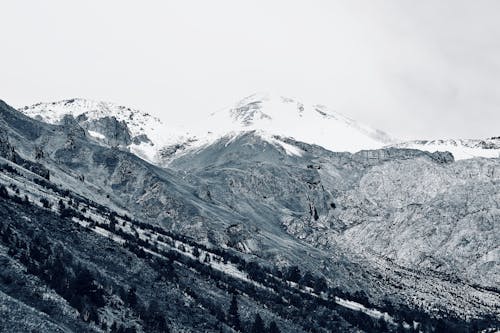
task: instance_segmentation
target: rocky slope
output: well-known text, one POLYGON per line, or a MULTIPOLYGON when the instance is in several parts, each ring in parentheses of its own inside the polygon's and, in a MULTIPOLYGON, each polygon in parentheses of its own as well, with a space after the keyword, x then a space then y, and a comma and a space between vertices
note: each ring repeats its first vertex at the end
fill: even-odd
MULTIPOLYGON (((347 255, 354 261, 364 258, 371 264, 396 265, 417 272, 422 282, 433 276, 462 280, 461 283, 495 288, 499 282, 499 235, 495 232, 499 227, 499 189, 500 161, 496 159, 476 159, 454 162, 451 154, 392 149, 360 152, 356 154, 330 152, 318 147, 283 139, 286 144, 295 147, 300 154, 289 156, 284 148, 274 146, 251 133, 234 138, 227 138, 194 155, 186 155, 172 162, 171 167, 180 170, 192 183, 210 193, 210 200, 221 203, 256 222, 261 221, 258 227, 267 230, 273 226, 279 226, 298 239, 318 248, 347 255)), ((259 251, 253 248, 253 243, 247 240, 241 250, 259 251)), ((421 292, 430 287, 421 285, 421 292)))
MULTIPOLYGON (((318 270, 303 281, 308 266, 303 265, 291 275, 288 267, 308 254, 316 254, 316 263, 326 255, 304 244, 294 243, 293 238, 282 231, 268 239, 258 232, 257 237, 266 247, 287 258, 287 262, 277 266, 270 260, 236 251, 241 234, 238 230, 247 220, 238 214, 200 197, 200 193, 174 172, 156 168, 130 153, 97 144, 79 125, 66 119, 61 125, 49 125, 28 118, 0 102, 0 211, 3 218, 0 223, 0 312, 5 320, 0 321, 0 331, 83 332, 232 332, 250 329, 255 316, 259 314, 267 324, 274 321, 283 330, 289 332, 304 332, 313 329, 324 331, 339 328, 347 332, 363 330, 396 330, 405 323, 402 314, 413 311, 408 308, 396 317, 388 316, 383 325, 377 324, 384 313, 368 308, 371 304, 351 293, 354 287, 343 290, 332 288, 318 270), (227 310, 232 298, 238 299, 236 310, 227 310), (312 308, 318 315, 305 317, 303 310, 312 308), (303 282, 306 289, 298 287, 299 280, 303 282)), ((362 272, 357 265, 338 260, 341 269, 362 272)), ((453 318, 456 325, 469 325, 453 318)), ((373 283, 367 280, 361 284, 373 283)))
MULTIPOLYGON (((195 149, 188 149, 171 160, 171 167, 190 179, 197 179, 195 196, 216 206, 224 199, 224 214, 237 214, 245 220, 259 212, 267 212, 261 208, 255 210, 255 205, 272 206, 271 211, 259 218, 261 226, 268 226, 267 219, 277 219, 298 238, 313 238, 316 242, 327 244, 342 238, 341 245, 362 243, 367 245, 362 252, 373 252, 411 267, 417 263, 425 268, 440 269, 457 266, 463 276, 493 287, 498 281, 498 254, 493 250, 499 239, 491 234, 486 242, 481 235, 465 235, 463 229, 472 222, 467 219, 495 221, 496 205, 497 160, 451 163, 453 158, 446 155, 420 155, 409 150, 390 150, 358 153, 354 155, 343 153, 331 153, 288 138, 270 134, 274 132, 286 131, 306 136, 312 134, 299 130, 299 121, 311 127, 313 123, 325 123, 324 128, 344 127, 350 130, 357 129, 365 140, 363 144, 370 140, 379 144, 390 139, 387 135, 368 129, 338 114, 324 112, 326 108, 319 106, 310 107, 290 98, 273 98, 267 94, 256 94, 242 100, 233 107, 212 115, 222 130, 195 149), (467 192, 472 185, 483 189, 489 200, 477 200, 473 203, 486 205, 470 209, 486 212, 489 216, 478 215, 471 217, 459 211, 439 211, 454 209, 449 205, 435 200, 456 200, 455 205, 469 205, 467 197, 446 198, 448 193, 467 192), (424 232, 440 223, 443 214, 459 221, 463 228, 446 227, 429 246, 424 244, 430 241, 424 232), (419 226, 412 220, 430 213, 414 213, 417 206, 427 209, 436 204, 442 205, 433 215, 440 216, 421 223, 417 238, 411 226, 419 226), (226 186, 227 179, 231 179, 234 188, 245 187, 244 193, 230 191, 218 196, 219 187, 226 186), (254 200, 253 204, 243 209, 234 208, 242 204, 242 195, 254 200), (225 169, 245 175, 251 170, 253 175, 242 179, 226 173, 225 169), (395 230, 394 221, 401 221, 409 225, 395 230), (346 201, 341 213, 331 205, 341 205, 337 201, 346 201), (469 242, 467 254, 456 247, 469 242), (410 256, 407 249, 426 248, 423 252, 417 251, 410 256), (306 226, 311 215, 318 226, 306 226), (481 259, 471 266, 474 255, 481 259), (219 168, 221 164, 232 168, 219 168)), ((102 181, 123 192, 125 188, 134 188, 136 192, 126 204, 139 205, 137 211, 148 217, 187 230, 185 220, 197 224, 196 204, 182 216, 176 208, 170 212, 162 207, 173 198, 157 198, 158 184, 145 175, 135 168, 134 179, 145 179, 140 183, 123 180, 123 175, 132 172, 130 164, 117 163, 119 173, 105 174, 102 181), (145 186, 153 188, 155 194, 141 192, 145 186), (176 221, 181 216, 185 221, 179 225, 176 221), (118 185, 112 180, 119 176, 118 185)), ((125 108, 78 100, 49 106, 43 104, 22 110, 26 114, 42 113, 49 122, 69 113, 77 117, 77 123, 82 124, 81 119, 108 119, 115 111, 124 125, 134 129, 131 136, 151 135, 151 131, 140 132, 141 128, 133 119, 138 118, 137 111, 125 108)), ((257 240, 249 240, 238 245, 249 251, 259 249, 257 240)), ((203 226, 200 235, 209 235, 212 226, 203 226)), ((143 114, 141 117, 157 123, 156 128, 161 128, 161 122, 143 114)), ((77 150, 76 156, 88 155, 77 150)), ((178 196, 182 198, 187 191, 183 190, 178 196)), ((277 234, 278 230, 272 229, 269 234, 277 234)), ((239 233, 252 232, 243 228, 239 233)))
MULTIPOLYGON (((272 134, 253 124, 267 121, 274 116, 251 99, 233 109, 234 120, 246 130, 216 135, 202 144, 169 156, 168 167, 161 168, 150 164, 127 151, 127 147, 114 146, 91 134, 80 117, 62 117, 56 125, 41 123, 24 116, 7 106, 2 104, 0 151, 8 161, 31 161, 36 164, 24 163, 30 172, 48 170, 52 181, 94 201, 148 223, 191 237, 201 244, 233 249, 242 256, 278 267, 294 265, 326 277, 331 287, 339 288, 350 295, 363 292, 372 307, 385 308, 384 303, 404 305, 437 318, 489 318, 497 316, 500 297, 497 289, 499 278, 498 228, 500 159, 474 159, 456 162, 450 153, 391 148, 356 152, 334 152, 323 147, 272 134)), ((301 111, 295 102, 287 102, 291 109, 301 111)))

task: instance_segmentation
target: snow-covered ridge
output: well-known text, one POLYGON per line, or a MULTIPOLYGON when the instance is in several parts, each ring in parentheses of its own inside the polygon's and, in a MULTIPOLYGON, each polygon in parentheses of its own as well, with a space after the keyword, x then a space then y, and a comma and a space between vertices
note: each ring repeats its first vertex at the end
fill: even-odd
MULTIPOLYGON (((147 113, 112 103, 95 101, 84 99, 72 99, 49 103, 41 103, 21 108, 20 111, 31 117, 48 123, 57 124, 67 115, 72 115, 83 125, 100 119, 113 117, 127 125, 132 142, 126 146, 136 154, 154 163, 161 163, 178 155, 204 146, 226 136, 237 135, 244 132, 253 131, 264 139, 276 145, 284 146, 285 144, 272 138, 276 136, 289 137, 308 143, 316 144, 334 151, 347 151, 354 152, 364 149, 375 149, 394 142, 386 133, 372 129, 322 105, 304 103, 296 99, 267 93, 260 93, 251 95, 220 111, 210 114, 202 121, 184 125, 182 129, 166 125, 162 120, 147 113)), ((106 133, 106 129, 98 126, 86 126, 90 136, 94 139, 104 141, 112 133, 106 133)), ((296 155, 301 152, 294 147, 286 146, 286 151, 296 155)))
POLYGON ((127 107, 108 102, 96 101, 77 98, 48 103, 39 103, 19 109, 23 113, 33 118, 39 119, 45 122, 55 124, 61 121, 64 116, 71 115, 75 118, 83 114, 89 119, 96 119, 113 116, 118 120, 126 122, 132 135, 149 134, 146 132, 151 132, 164 124, 160 119, 149 114, 136 109, 132 109, 127 107))
POLYGON ((236 136, 244 132, 253 131, 265 140, 282 147, 291 155, 300 155, 300 149, 275 139, 277 137, 290 137, 296 140, 311 144, 316 144, 333 151, 345 151, 354 152, 367 149, 377 149, 385 147, 410 148, 433 152, 438 151, 450 151, 457 160, 475 157, 500 157, 500 138, 493 138, 485 140, 454 140, 412 141, 400 143, 382 131, 371 128, 323 105, 302 102, 298 99, 265 93, 256 93, 242 99, 231 106, 210 114, 206 118, 187 124, 179 128, 168 125, 160 119, 142 111, 112 103, 95 101, 78 98, 49 103, 40 103, 21 108, 20 111, 33 118, 49 123, 57 124, 67 115, 73 115, 88 131, 90 136, 96 140, 104 142, 115 134, 107 131, 110 127, 89 125, 90 122, 112 117, 127 125, 131 140, 126 145, 131 152, 151 162, 163 165, 178 156, 205 146, 223 137, 236 136))
POLYGON ((175 130, 170 127, 168 133, 162 132, 168 128, 162 120, 145 112, 109 102, 95 101, 86 99, 77 98, 47 103, 39 103, 19 109, 23 113, 33 118, 41 120, 48 123, 56 124, 60 122, 64 116, 71 115, 75 118, 82 115, 89 120, 94 120, 106 117, 114 117, 119 121, 125 121, 132 136, 147 135, 153 143, 158 144, 163 142, 168 143, 168 139, 181 133, 170 133, 175 130))
POLYGON ((430 152, 439 151, 448 151, 452 153, 456 160, 467 159, 476 157, 495 158, 500 157, 500 137, 494 137, 482 140, 478 139, 458 139, 436 140, 417 140, 400 143, 391 146, 391 147, 416 149, 430 152))
MULTIPOLYGON (((142 157, 154 163, 157 159, 158 151, 163 147, 187 140, 191 137, 188 133, 166 126, 162 120, 145 112, 116 104, 108 102, 96 101, 77 98, 48 103, 39 103, 18 109, 28 116, 52 124, 58 124, 65 116, 70 115, 76 118, 82 123, 93 121, 109 117, 113 117, 117 120, 126 124, 129 132, 132 139, 137 138, 127 147, 133 152, 142 157)), ((109 134, 101 129, 95 129, 87 131, 93 138, 104 140, 109 134)))

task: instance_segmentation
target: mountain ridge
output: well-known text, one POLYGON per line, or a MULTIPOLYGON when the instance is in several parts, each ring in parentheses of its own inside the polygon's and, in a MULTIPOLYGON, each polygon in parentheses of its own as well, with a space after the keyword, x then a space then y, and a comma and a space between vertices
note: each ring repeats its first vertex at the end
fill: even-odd
POLYGON ((500 158, 500 137, 492 137, 485 139, 445 139, 423 140, 413 140, 390 145, 387 147, 418 149, 428 151, 448 151, 452 153, 456 159, 467 159, 476 157, 495 158, 500 158))
POLYGON ((159 165, 167 165, 173 159, 187 151, 195 150, 210 144, 224 136, 253 131, 272 142, 276 142, 275 137, 289 137, 298 141, 319 145, 333 151, 348 151, 353 153, 362 150, 388 147, 418 149, 431 152, 438 151, 450 151, 457 160, 478 157, 496 158, 500 156, 500 139, 496 138, 483 139, 415 140, 406 141, 393 138, 384 132, 359 123, 354 120, 323 105, 302 103, 299 99, 262 92, 249 95, 230 106, 208 114, 201 124, 171 125, 160 119, 142 111, 113 103, 76 98, 56 102, 38 103, 18 109, 26 115, 53 124, 59 123, 66 116, 71 115, 85 128, 92 137, 111 146, 123 146, 142 158, 159 165), (119 134, 116 130, 120 126, 124 127, 119 134), (110 118, 116 118, 116 122, 110 118))
POLYGON ((111 135, 101 128, 88 124, 104 118, 114 117, 120 122, 124 122, 128 127, 130 139, 122 144, 140 156, 158 164, 161 159, 161 150, 165 150, 178 152, 186 149, 197 148, 211 143, 223 136, 248 131, 256 131, 266 137, 280 136, 291 137, 297 140, 325 146, 333 150, 354 152, 363 149, 380 148, 384 145, 395 141, 382 131, 374 130, 324 106, 315 104, 307 105, 293 98, 271 95, 267 93, 261 93, 249 95, 232 106, 216 112, 208 113, 202 128, 189 128, 189 124, 182 127, 168 126, 161 120, 146 113, 117 104, 81 99, 71 99, 48 103, 39 103, 18 109, 30 117, 54 124, 59 123, 64 116, 71 115, 95 138, 103 140, 111 135), (313 129, 304 135, 304 129, 309 127, 313 129))

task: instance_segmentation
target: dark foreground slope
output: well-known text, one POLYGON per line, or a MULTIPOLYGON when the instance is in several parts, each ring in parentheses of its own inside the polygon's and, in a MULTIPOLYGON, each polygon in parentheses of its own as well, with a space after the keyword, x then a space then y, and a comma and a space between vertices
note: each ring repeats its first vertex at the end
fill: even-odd
POLYGON ((0 293, 2 322, 0 332, 121 332, 150 332, 187 331, 200 332, 241 330, 250 332, 257 313, 269 325, 272 321, 285 332, 319 331, 366 331, 370 332, 413 331, 406 323, 416 321, 420 330, 433 332, 446 328, 458 331, 495 326, 494 317, 467 323, 459 318, 433 319, 424 313, 397 305, 385 304, 387 313, 378 319, 377 311, 367 309, 360 304, 367 301, 359 295, 350 295, 337 288, 329 288, 325 280, 294 267, 280 269, 242 258, 235 252, 214 247, 209 248, 180 235, 130 219, 66 191, 60 195, 48 190, 47 201, 33 203, 30 193, 13 186, 6 188, 2 185, 0 189, 0 264, 0 293), (59 197, 56 210, 39 206, 50 206, 59 197), (233 297, 237 303, 232 313, 230 304, 233 297))

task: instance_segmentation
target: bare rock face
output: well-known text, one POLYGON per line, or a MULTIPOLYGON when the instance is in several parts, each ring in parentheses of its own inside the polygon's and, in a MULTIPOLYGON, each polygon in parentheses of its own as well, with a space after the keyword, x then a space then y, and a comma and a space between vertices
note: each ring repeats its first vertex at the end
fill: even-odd
POLYGON ((287 140, 303 152, 302 156, 290 156, 279 152, 281 148, 268 143, 249 133, 248 135, 225 139, 192 155, 186 155, 174 161, 171 166, 196 175, 192 183, 210 188, 212 199, 245 216, 249 217, 263 229, 268 230, 277 225, 295 237, 312 245, 332 250, 338 247, 374 260, 389 260, 405 267, 438 272, 486 286, 495 287, 500 281, 498 244, 500 237, 494 230, 500 230, 500 159, 472 159, 455 162, 452 155, 447 152, 430 153, 409 149, 389 149, 359 152, 355 154, 330 152, 319 147, 287 140))
POLYGON ((0 127, 0 157, 13 162, 38 175, 46 179, 50 179, 50 171, 45 167, 42 164, 22 158, 16 151, 14 146, 10 143, 8 133, 0 127))
POLYGON ((500 228, 499 192, 500 176, 500 162, 496 159, 475 159, 444 165, 440 165, 425 159, 390 162, 372 169, 361 179, 357 188, 349 191, 339 198, 339 203, 345 207, 339 218, 345 221, 350 221, 353 226, 342 234, 341 241, 351 245, 363 244, 360 251, 375 254, 392 259, 403 265, 411 267, 416 266, 458 275, 465 279, 489 286, 496 286, 500 281, 499 266, 500 258, 498 250, 500 235, 493 231, 500 228))
MULTIPOLYGON (((116 117, 111 116, 107 116, 95 119, 88 119, 86 115, 83 114, 77 117, 77 120, 80 125, 88 131, 92 131, 102 135, 99 139, 103 141, 106 144, 112 147, 118 146, 122 147, 126 147, 132 143, 131 135, 126 122, 117 120, 116 117)), ((135 140, 139 143, 142 142, 139 138, 135 140)))

